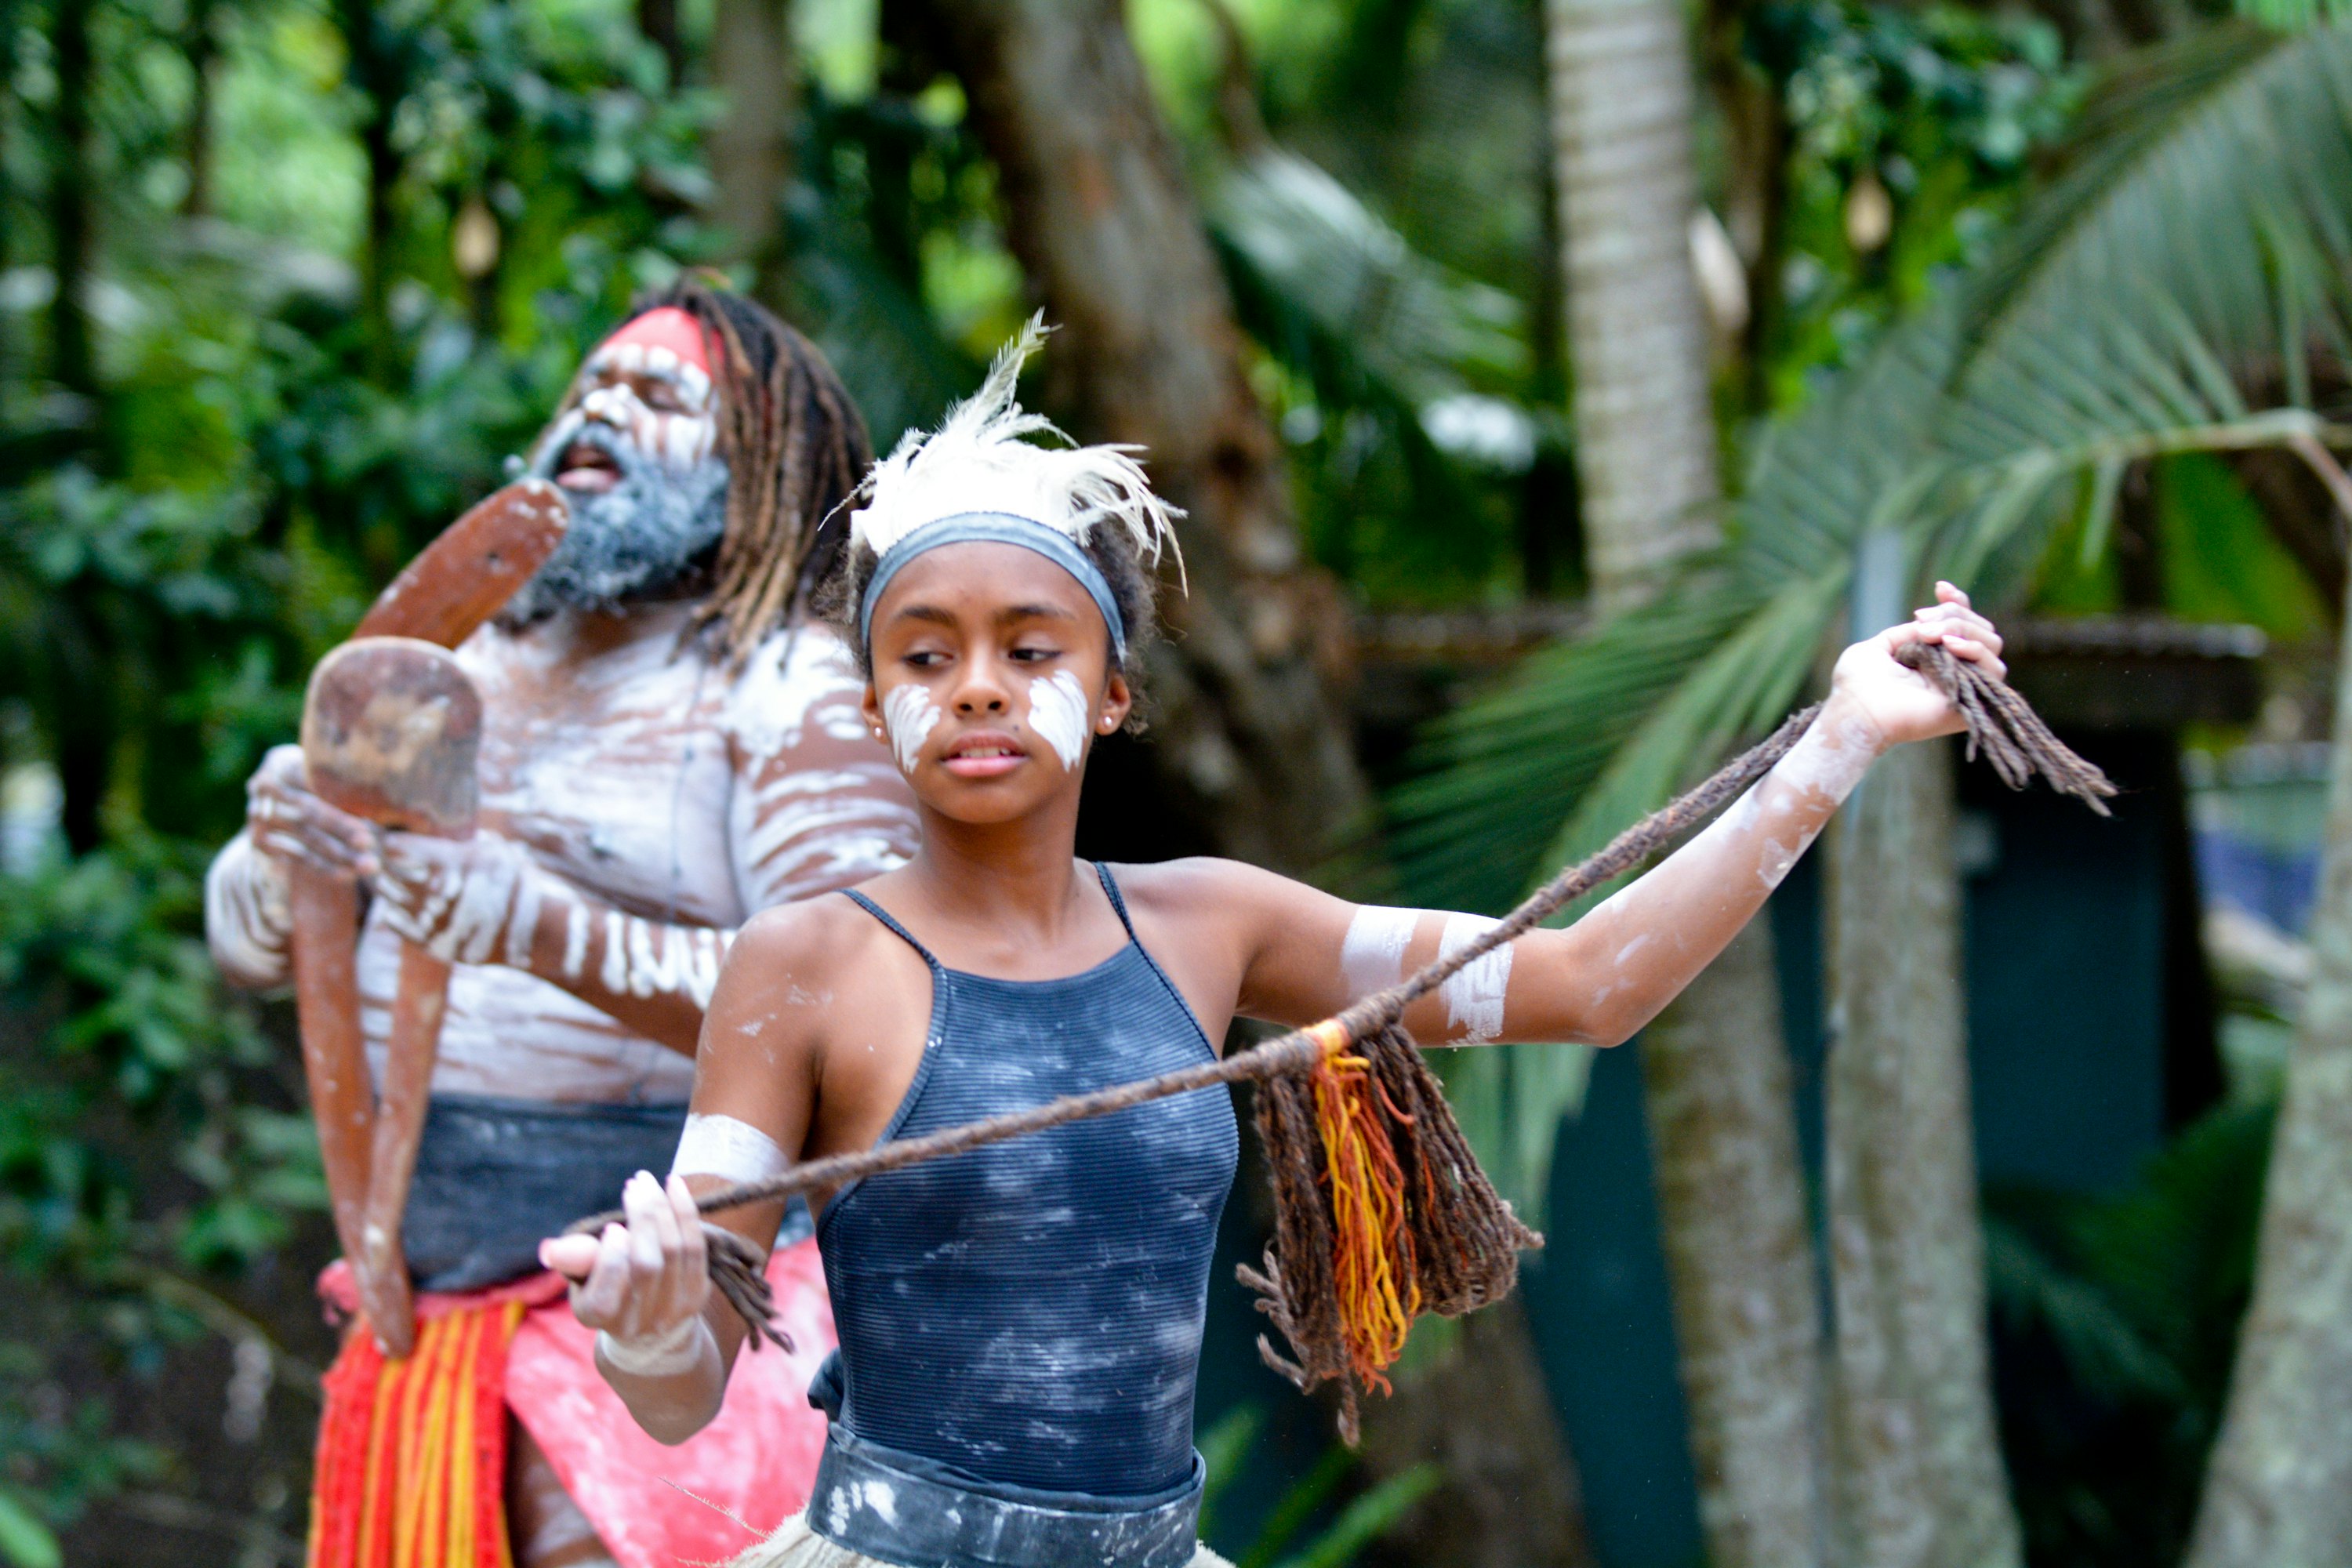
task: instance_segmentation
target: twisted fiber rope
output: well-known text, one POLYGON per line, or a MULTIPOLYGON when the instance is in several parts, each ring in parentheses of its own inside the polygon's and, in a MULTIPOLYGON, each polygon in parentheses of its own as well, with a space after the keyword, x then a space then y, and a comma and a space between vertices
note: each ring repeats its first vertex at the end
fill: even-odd
MULTIPOLYGON (((1740 794, 1786 755, 1820 712, 1818 704, 1792 715, 1769 736, 1693 789, 1623 831, 1592 857, 1563 870, 1492 928, 1392 986, 1358 1001, 1330 1019, 1209 1063, 876 1147, 800 1163, 774 1176, 705 1193, 697 1201, 701 1215, 784 1200, 1202 1088, 1245 1082, 1278 1087, 1255 1098, 1276 1188, 1278 1232, 1264 1272, 1244 1268, 1241 1276, 1299 1356, 1286 1362, 1261 1338, 1261 1357, 1301 1388, 1329 1379, 1342 1385, 1341 1432, 1353 1434, 1356 1380, 1334 1306, 1331 1205, 1306 1152, 1320 1146, 1305 1080, 1345 1049, 1360 1053, 1395 1119, 1410 1131, 1398 1150, 1415 1197, 1408 1215, 1416 1309, 1454 1315, 1500 1298, 1516 1279, 1516 1251, 1541 1243, 1493 1192, 1401 1020, 1406 1009, 1476 960, 1523 935, 1578 898, 1639 866, 1740 794)), ((2115 788, 2097 769, 2067 749, 2007 685, 1937 645, 1910 643, 1895 656, 1951 696, 1966 725, 1971 757, 1980 747, 2005 782, 2021 788, 2034 772, 2103 814, 2115 788)), ((705 1223, 712 1282, 754 1333, 790 1345, 771 1325, 772 1301, 761 1250, 733 1233, 705 1223)), ((592 1234, 627 1217, 616 1209, 576 1222, 566 1234, 592 1234)))

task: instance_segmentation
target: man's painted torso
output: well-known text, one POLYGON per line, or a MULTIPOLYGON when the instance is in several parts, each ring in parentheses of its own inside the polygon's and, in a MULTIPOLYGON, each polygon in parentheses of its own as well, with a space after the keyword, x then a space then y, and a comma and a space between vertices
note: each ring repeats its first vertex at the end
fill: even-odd
MULTIPOLYGON (((858 710, 864 684, 838 640, 825 628, 803 626, 770 637, 737 673, 678 639, 690 610, 668 603, 621 618, 562 614, 516 633, 487 626, 457 651, 484 701, 480 770, 483 826, 522 843, 547 872, 636 917, 602 978, 643 995, 675 989, 706 999, 728 934, 761 908, 856 882, 897 865, 913 849, 916 824, 899 779, 858 710)), ((549 981, 509 966, 459 964, 453 978, 434 1083, 436 1091, 540 1100, 684 1102, 693 1083, 690 1059, 634 1033, 549 981)), ((382 1048, 398 967, 398 942, 373 917, 360 948, 362 1018, 373 1058, 382 1048)))

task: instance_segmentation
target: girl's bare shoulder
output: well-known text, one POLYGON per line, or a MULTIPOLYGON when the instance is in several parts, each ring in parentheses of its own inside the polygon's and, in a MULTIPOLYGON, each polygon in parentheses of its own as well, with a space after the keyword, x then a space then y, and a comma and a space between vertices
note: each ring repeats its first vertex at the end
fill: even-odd
POLYGON ((738 1005, 824 1009, 836 998, 855 994, 860 983, 906 950, 879 922, 846 897, 829 894, 771 907, 755 914, 740 929, 730 951, 721 983, 722 991, 732 979, 738 1005))
POLYGON ((1304 884, 1246 862, 1213 857, 1192 857, 1149 864, 1110 866, 1110 869, 1128 902, 1139 912, 1165 921, 1191 923, 1203 920, 1223 923, 1278 916, 1301 900, 1320 897, 1304 884))

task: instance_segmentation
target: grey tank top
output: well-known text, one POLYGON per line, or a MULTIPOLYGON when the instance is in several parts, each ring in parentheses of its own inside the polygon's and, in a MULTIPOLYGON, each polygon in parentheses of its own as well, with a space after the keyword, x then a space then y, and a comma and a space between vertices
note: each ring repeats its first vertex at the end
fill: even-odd
MULTIPOLYGON (((1215 1087, 853 1183, 826 1205, 817 1230, 842 1350, 839 1426, 855 1438, 920 1458, 983 1485, 1119 1498, 1162 1493, 1192 1479, 1193 1405, 1212 1252, 1239 1152, 1230 1093, 1215 1087)), ((1207 1061, 1215 1055, 1187 1003, 1139 942, 1112 877, 1096 868, 1129 939, 1117 954, 1081 974, 1048 981, 1005 981, 948 969, 870 900, 847 894, 920 953, 930 969, 934 1000, 922 1058, 883 1142, 1207 1061)))

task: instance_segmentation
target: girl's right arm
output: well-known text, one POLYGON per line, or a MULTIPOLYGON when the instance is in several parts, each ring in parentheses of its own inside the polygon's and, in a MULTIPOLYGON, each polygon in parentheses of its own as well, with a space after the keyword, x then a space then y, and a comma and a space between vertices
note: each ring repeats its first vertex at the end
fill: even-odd
MULTIPOLYGON (((645 1172, 633 1178, 623 1195, 627 1225, 612 1224, 599 1236, 554 1238, 541 1244, 541 1263, 572 1279, 574 1314, 597 1331, 597 1367, 646 1433, 667 1444, 684 1442, 717 1415, 745 1330, 739 1317, 709 1289, 706 1247, 692 1194, 772 1173, 803 1149, 814 1110, 820 1047, 821 999, 792 980, 809 957, 806 910, 788 906, 753 918, 730 951, 704 1019, 692 1105, 676 1170, 665 1184, 645 1172)), ((767 1254, 782 1224, 783 1204, 727 1211, 711 1219, 767 1254)))

